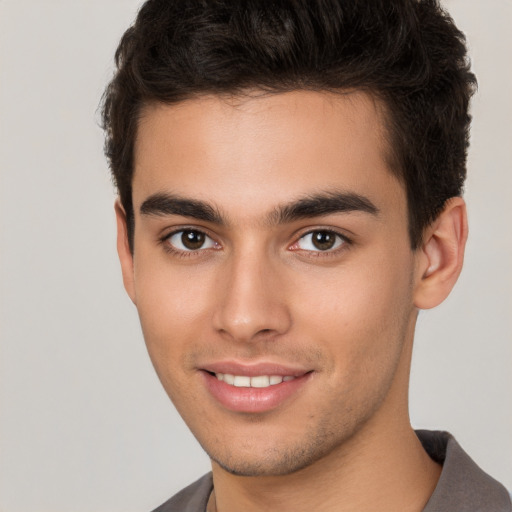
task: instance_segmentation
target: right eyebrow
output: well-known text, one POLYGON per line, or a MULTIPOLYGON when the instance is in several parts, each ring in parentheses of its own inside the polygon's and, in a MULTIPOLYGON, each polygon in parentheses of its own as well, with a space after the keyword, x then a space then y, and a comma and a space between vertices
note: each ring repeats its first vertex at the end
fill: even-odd
POLYGON ((140 208, 141 215, 155 216, 176 215, 195 219, 221 225, 226 223, 218 211, 209 204, 203 201, 183 198, 177 196, 164 193, 157 193, 148 197, 142 204, 140 208))

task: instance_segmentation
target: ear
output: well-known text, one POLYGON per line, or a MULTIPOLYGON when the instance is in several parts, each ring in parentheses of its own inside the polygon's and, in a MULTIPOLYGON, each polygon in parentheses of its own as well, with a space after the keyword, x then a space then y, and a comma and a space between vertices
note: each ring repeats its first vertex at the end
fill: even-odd
POLYGON ((125 211, 118 198, 115 203, 115 209, 117 225, 117 250, 121 266, 124 286, 126 291, 134 304, 136 303, 135 297, 134 274, 134 268, 133 255, 130 250, 127 225, 127 220, 125 211))
POLYGON ((458 196, 448 200, 442 212, 432 224, 425 231, 422 247, 417 251, 416 282, 414 297, 414 303, 417 308, 424 309, 432 308, 438 305, 449 295, 459 276, 462 269, 465 247, 468 231, 466 206, 464 200, 458 196))

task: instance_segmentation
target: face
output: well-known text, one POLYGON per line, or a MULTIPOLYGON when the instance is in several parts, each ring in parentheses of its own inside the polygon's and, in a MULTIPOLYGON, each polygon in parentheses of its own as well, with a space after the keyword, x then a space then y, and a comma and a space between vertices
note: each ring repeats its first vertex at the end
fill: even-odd
POLYGON ((135 216, 134 254, 121 257, 127 290, 138 309, 148 351, 162 384, 188 426, 211 458, 228 471, 245 475, 285 475, 340 451, 353 439, 406 416, 408 349, 411 341, 416 312, 413 303, 415 257, 408 239, 405 191, 388 168, 382 108, 363 92, 340 95, 311 92, 295 92, 228 100, 210 96, 186 101, 174 106, 148 106, 140 122, 136 146, 133 197, 135 216))

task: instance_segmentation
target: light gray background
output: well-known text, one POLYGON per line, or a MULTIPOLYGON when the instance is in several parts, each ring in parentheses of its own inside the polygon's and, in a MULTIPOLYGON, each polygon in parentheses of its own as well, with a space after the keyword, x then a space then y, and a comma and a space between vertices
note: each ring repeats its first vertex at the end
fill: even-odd
MULTIPOLYGON (((124 512, 150 510, 208 469, 208 461, 172 407, 155 376, 144 347, 135 310, 123 291, 115 250, 113 191, 102 152, 103 140, 96 111, 103 88, 112 71, 112 58, 119 37, 134 17, 139 2, 134 0, 0 0, 0 306, 0 512, 124 512)), ((467 35, 480 90, 473 106, 474 122, 467 189, 471 231, 464 273, 451 298, 439 309, 421 314, 413 363, 411 394, 413 424, 418 427, 450 429, 470 454, 485 469, 512 489, 512 270, 512 154, 512 84, 511 49, 512 2, 508 0, 448 0, 444 2, 467 35)))

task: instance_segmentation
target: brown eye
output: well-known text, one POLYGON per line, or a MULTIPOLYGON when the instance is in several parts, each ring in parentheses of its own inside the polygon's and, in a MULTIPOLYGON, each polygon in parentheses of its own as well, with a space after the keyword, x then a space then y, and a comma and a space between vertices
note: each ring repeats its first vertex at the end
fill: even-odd
POLYGON ((181 237, 182 244, 189 250, 196 250, 201 248, 204 243, 205 239, 205 234, 201 232, 195 231, 183 231, 181 237))
POLYGON ((336 236, 334 233, 326 231, 319 231, 312 234, 312 240, 313 244, 317 249, 322 250, 327 250, 332 249, 336 241, 336 236))
POLYGON ((318 230, 307 233, 301 237, 297 243, 298 248, 309 251, 323 252, 335 249, 341 246, 345 241, 342 236, 332 231, 326 230, 318 230))
POLYGON ((203 232, 201 231, 190 229, 174 232, 167 240, 170 245, 181 251, 195 251, 215 247, 215 242, 203 232))

